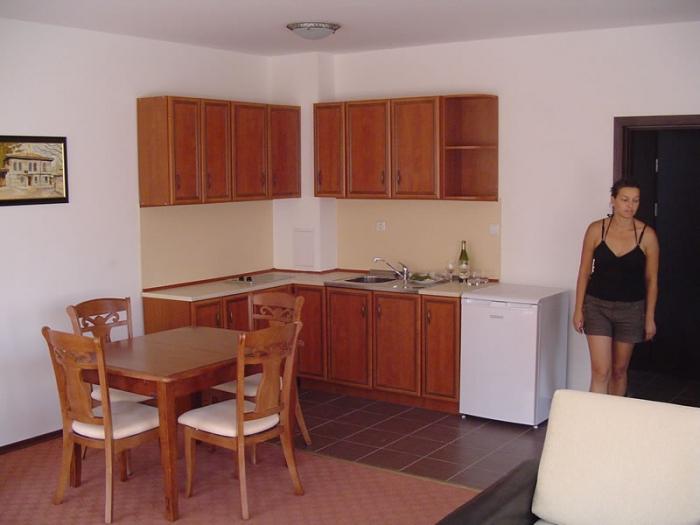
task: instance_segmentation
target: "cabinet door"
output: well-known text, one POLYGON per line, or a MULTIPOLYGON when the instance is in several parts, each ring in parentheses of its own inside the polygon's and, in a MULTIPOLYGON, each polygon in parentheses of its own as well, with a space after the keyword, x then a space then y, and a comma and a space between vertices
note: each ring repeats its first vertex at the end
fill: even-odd
POLYGON ((202 101, 202 158, 203 202, 219 202, 230 201, 232 197, 230 167, 230 110, 229 103, 225 101, 206 100, 202 101))
POLYGON ((268 106, 269 137, 269 175, 271 187, 271 194, 272 198, 301 197, 300 186, 300 108, 296 106, 268 106))
POLYGON ((324 288, 317 286, 305 286, 297 285, 295 294, 304 298, 304 302, 301 319, 303 324, 299 338, 298 353, 298 372, 300 376, 324 379, 325 375, 325 346, 324 341, 325 301, 324 288))
POLYGON ((200 189, 201 185, 199 165, 200 153, 199 145, 200 137, 200 110, 201 102, 197 99, 169 98, 169 119, 171 143, 171 168, 172 200, 173 204, 201 203, 201 196, 200 189))
POLYGON ((314 104, 314 133, 315 195, 321 197, 345 197, 345 132, 344 105, 340 103, 314 104))
POLYGON ((330 380, 367 388, 371 388, 371 348, 372 316, 370 311, 371 303, 371 292, 328 288, 327 293, 327 315, 329 368, 328 375, 330 380))
POLYGON ((439 100, 436 96, 427 98, 391 100, 392 126, 391 130, 392 152, 392 195, 398 198, 438 198, 439 161, 438 136, 439 100))
POLYGON ((241 294, 230 297, 224 299, 225 325, 227 329, 247 331, 250 329, 249 318, 249 294, 241 294))
POLYGON ((192 326, 199 326, 214 327, 218 328, 222 327, 222 304, 221 299, 216 299, 212 300, 206 300, 193 302, 191 305, 191 312, 192 326))
POLYGON ((374 389, 385 390, 417 395, 420 393, 420 303, 418 295, 400 294, 374 293, 374 364, 373 368, 374 380, 374 389))
POLYGON ((363 197, 388 198, 390 194, 389 173, 390 166, 389 151, 389 101, 384 99, 379 101, 350 102, 346 103, 346 136, 347 160, 348 195, 352 197, 363 197))
POLYGON ((267 108, 262 104, 252 104, 232 103, 233 172, 234 176, 234 199, 239 200, 247 200, 264 199, 268 197, 267 170, 266 120, 267 108))
POLYGON ((459 397, 459 361, 460 339, 460 305, 459 298, 451 298, 422 296, 423 322, 423 395, 427 397, 457 401, 459 397))

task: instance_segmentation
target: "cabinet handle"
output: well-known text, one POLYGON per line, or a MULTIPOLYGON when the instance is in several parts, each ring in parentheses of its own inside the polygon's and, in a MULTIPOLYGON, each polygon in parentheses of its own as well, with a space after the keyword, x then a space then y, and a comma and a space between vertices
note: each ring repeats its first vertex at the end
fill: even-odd
POLYGON ((383 170, 381 171, 380 180, 382 185, 384 185, 385 181, 385 171, 383 170))
POLYGON ((379 305, 377 305, 377 317, 380 318, 381 316, 381 306, 379 305))
POLYGON ((397 185, 400 185, 401 181, 401 175, 400 170, 397 170, 397 185))
POLYGON ((427 319, 427 323, 430 324, 431 322, 432 317, 431 312, 430 310, 427 310, 427 314, 426 315, 427 319))
POLYGON ((230 325, 233 326, 233 315, 231 311, 229 311, 228 314, 228 320, 230 325))
POLYGON ((361 313, 362 317, 365 317, 366 315, 366 306, 363 304, 361 307, 361 313))

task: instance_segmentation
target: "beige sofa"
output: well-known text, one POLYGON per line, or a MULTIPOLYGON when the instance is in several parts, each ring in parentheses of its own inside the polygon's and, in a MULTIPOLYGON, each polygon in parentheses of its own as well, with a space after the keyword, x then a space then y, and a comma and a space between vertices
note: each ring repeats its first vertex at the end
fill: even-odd
POLYGON ((541 461, 524 463, 496 484, 443 519, 440 525, 522 525, 535 523, 539 525, 679 525, 700 524, 700 409, 678 405, 567 390, 556 391, 552 404, 541 461))

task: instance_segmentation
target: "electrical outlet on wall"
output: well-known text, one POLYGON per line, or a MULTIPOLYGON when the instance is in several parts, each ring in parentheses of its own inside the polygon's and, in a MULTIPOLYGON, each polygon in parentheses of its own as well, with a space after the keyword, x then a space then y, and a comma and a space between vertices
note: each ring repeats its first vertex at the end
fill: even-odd
POLYGON ((381 232, 382 232, 386 231, 387 225, 386 221, 377 221, 376 224, 376 231, 381 232))

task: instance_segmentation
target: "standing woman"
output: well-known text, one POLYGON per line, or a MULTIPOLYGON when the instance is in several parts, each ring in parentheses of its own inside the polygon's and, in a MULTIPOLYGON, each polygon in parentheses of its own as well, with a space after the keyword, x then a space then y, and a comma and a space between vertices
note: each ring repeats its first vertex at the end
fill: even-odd
POLYGON ((638 342, 651 339, 657 333, 654 319, 658 290, 657 281, 659 250, 658 240, 654 229, 634 218, 639 206, 640 188, 636 182, 620 178, 611 188, 611 217, 590 223, 585 234, 577 283, 573 323, 575 330, 586 334, 591 358, 591 392, 625 395, 627 388, 627 371, 634 346, 638 342))

